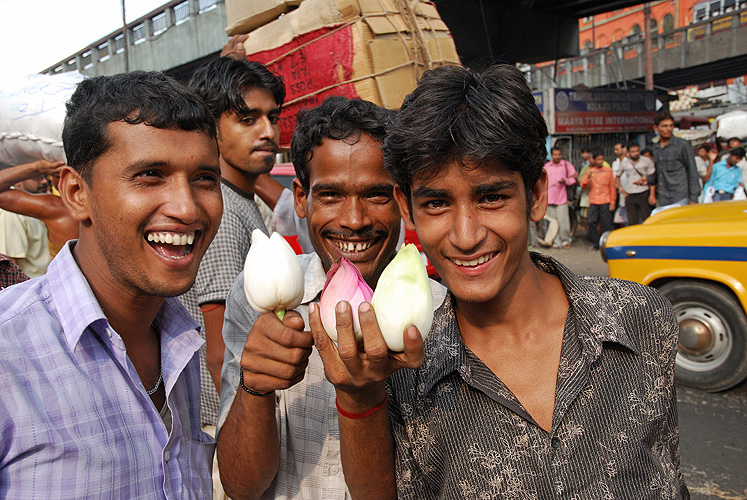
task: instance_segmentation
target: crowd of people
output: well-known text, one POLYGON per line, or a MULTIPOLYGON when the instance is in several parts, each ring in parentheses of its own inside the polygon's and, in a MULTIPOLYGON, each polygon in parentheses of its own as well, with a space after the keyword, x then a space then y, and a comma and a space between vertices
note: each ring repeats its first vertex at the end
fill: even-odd
POLYGON ((600 235, 617 227, 640 224, 652 214, 665 209, 686 204, 745 199, 744 182, 747 177, 747 160, 740 139, 735 137, 728 139, 726 148, 719 152, 714 144, 702 144, 694 151, 688 142, 674 135, 674 119, 670 113, 663 111, 656 114, 654 128, 658 139, 652 147, 641 150, 639 142, 616 142, 613 147, 614 160, 610 166, 601 148, 581 149, 582 166, 579 172, 571 162, 562 158, 562 149, 557 146, 551 148, 550 160, 544 166, 549 178, 547 219, 559 226, 553 239, 540 241, 536 229, 530 234, 529 245, 537 249, 541 242, 556 249, 569 249, 572 240, 571 215, 577 210, 576 220, 586 227, 586 238, 590 244, 589 250, 599 250, 600 235))
MULTIPOLYGON (((33 212, 58 250, 43 272, 31 280, 10 260, 0 259, 0 373, 5 386, 0 398, 0 498, 276 499, 419 498, 690 498, 680 470, 674 370, 678 326, 671 305, 653 289, 614 279, 577 276, 554 258, 527 250, 530 226, 548 215, 568 220, 568 187, 587 189, 589 230, 609 227, 621 191, 632 221, 645 220, 655 199, 658 205, 695 202, 701 189, 692 152, 669 133, 671 116, 657 116, 660 140, 649 161, 636 143, 616 146, 617 161, 608 166, 601 151, 592 150, 579 175, 556 147, 545 164, 547 128, 521 73, 511 65, 496 65, 480 73, 450 65, 427 71, 396 113, 359 99, 332 97, 298 115, 290 151, 297 176, 290 191, 267 182, 279 141, 279 118, 285 98, 283 81, 260 64, 249 62, 240 54, 208 61, 185 86, 160 73, 138 72, 83 80, 69 102, 62 135, 68 164, 41 162, 0 171, 0 183, 41 190, 24 182, 50 174, 58 194, 10 191, 28 210, 47 199, 47 209, 33 212), (321 323, 319 301, 329 269, 342 257, 349 259, 372 289, 395 253, 403 225, 414 232, 444 283, 431 282, 435 318, 427 340, 411 325, 404 329, 404 353, 388 351, 369 302, 358 307, 362 342, 356 341, 350 304, 336 304, 337 343, 332 342, 321 323), (242 266, 255 228, 267 232, 253 197, 258 193, 305 232, 312 251, 298 257, 306 279, 302 304, 283 318, 253 310, 247 299, 242 266)), ((704 179, 725 192, 741 149, 735 148, 723 164, 709 153, 704 179)), ((566 224, 555 239, 559 249, 571 246, 566 224)))

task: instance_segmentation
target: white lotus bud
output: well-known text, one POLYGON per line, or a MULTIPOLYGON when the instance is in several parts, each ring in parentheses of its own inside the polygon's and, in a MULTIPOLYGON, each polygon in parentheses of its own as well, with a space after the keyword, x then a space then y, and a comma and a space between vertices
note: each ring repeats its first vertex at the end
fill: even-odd
POLYGON ((382 272, 371 300, 381 332, 390 350, 400 352, 404 350, 404 330, 407 325, 414 324, 419 329, 424 341, 428 334, 433 320, 433 299, 425 265, 415 245, 407 244, 402 247, 395 257, 382 272))
POLYGON ((282 315, 276 312, 281 320, 285 310, 293 309, 301 303, 304 293, 304 276, 296 255, 288 243, 279 233, 273 232, 269 239, 260 229, 255 229, 252 233, 252 244, 246 257, 244 269, 244 291, 247 299, 252 308, 259 312, 282 311, 282 315))

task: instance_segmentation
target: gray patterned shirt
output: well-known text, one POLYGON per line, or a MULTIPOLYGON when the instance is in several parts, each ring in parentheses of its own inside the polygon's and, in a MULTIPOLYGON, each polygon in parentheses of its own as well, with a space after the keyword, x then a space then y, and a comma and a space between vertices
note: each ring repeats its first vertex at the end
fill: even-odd
POLYGON ((673 384, 678 327, 670 304, 652 289, 633 283, 605 278, 579 277, 550 257, 532 254, 536 266, 559 277, 570 302, 563 339, 551 433, 539 427, 514 395, 461 341, 451 294, 436 313, 431 334, 426 343, 426 361, 419 370, 399 370, 388 380, 390 418, 396 445, 396 462, 399 499, 463 499, 677 499, 690 498, 681 473, 675 390, 673 384))
MULTIPOLYGON (((251 195, 248 195, 223 178, 222 183, 222 194, 224 209, 220 226, 201 262, 194 285, 190 290, 179 298, 185 307, 201 326, 200 335, 205 339, 204 320, 199 307, 203 303, 225 301, 236 277, 242 272, 246 256, 251 245, 251 233, 256 227, 268 233, 258 208, 251 195)), ((216 425, 219 406, 219 396, 206 365, 206 344, 200 348, 201 405, 201 425, 216 425)))

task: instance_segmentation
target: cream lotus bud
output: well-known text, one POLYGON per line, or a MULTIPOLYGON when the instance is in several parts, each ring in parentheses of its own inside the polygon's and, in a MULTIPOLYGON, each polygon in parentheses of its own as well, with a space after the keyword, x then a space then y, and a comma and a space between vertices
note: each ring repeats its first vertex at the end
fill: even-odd
POLYGON ((296 255, 286 240, 279 234, 274 232, 269 238, 259 229, 255 229, 252 233, 252 243, 246 258, 244 268, 244 289, 246 297, 251 307, 256 311, 264 313, 279 310, 283 311, 296 308, 301 302, 304 292, 304 276, 296 255))
POLYGON ((352 310, 354 331, 357 339, 363 339, 358 314, 358 306, 364 301, 369 302, 373 296, 373 292, 355 266, 343 256, 339 261, 333 264, 327 274, 327 279, 323 289, 319 304, 322 323, 326 332, 332 340, 337 341, 336 319, 335 308, 340 301, 348 301, 352 310))
POLYGON ((410 324, 415 324, 425 341, 431 327, 433 319, 433 300, 429 281, 425 265, 415 245, 407 244, 402 247, 395 257, 382 272, 371 302, 374 309, 380 330, 390 350, 399 352, 404 350, 404 329, 410 324))

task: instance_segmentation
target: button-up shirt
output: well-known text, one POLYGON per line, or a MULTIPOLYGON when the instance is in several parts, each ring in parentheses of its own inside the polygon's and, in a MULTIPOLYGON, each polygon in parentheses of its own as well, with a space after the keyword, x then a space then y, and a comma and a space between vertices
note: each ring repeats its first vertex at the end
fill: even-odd
POLYGON ((547 432, 539 426, 513 393, 462 341, 451 294, 436 313, 429 338, 425 341, 425 361, 421 369, 396 371, 388 381, 390 420, 395 440, 398 498, 408 499, 498 498, 507 499, 683 499, 689 496, 681 474, 674 374, 678 327, 671 304, 654 290, 634 283, 599 277, 579 277, 550 257, 531 254, 536 266, 559 277, 570 303, 562 343, 551 430, 547 432))
POLYGON ((636 180, 654 173, 655 167, 652 161, 646 157, 641 155, 635 163, 630 157, 626 157, 621 163, 618 175, 623 189, 629 194, 637 194, 649 191, 649 187, 633 184, 636 180))
POLYGON ((657 197, 659 206, 663 206, 676 203, 686 199, 696 204, 700 191, 699 177, 692 148, 688 142, 673 135, 662 149, 659 142, 653 146, 653 153, 656 172, 648 177, 648 184, 657 184, 657 197))
MULTIPOLYGON (((262 495, 262 499, 330 500, 350 499, 343 476, 340 452, 338 415, 335 403, 335 388, 324 376, 324 366, 315 348, 310 356, 303 380, 289 389, 276 391, 276 420, 279 434, 280 450, 280 463, 275 479, 268 490, 262 495)), ((240 360, 249 330, 260 315, 250 307, 243 291, 243 271, 236 280, 228 296, 223 330, 226 352, 221 382, 221 407, 218 423, 219 432, 225 422, 237 392, 239 381, 240 360)), ((308 303, 317 302, 326 280, 326 274, 317 253, 297 256, 304 272, 305 288, 302 303, 296 310, 308 326, 308 303)), ((434 308, 441 304, 445 296, 445 288, 431 280, 434 308)))
POLYGON ((736 165, 729 167, 725 158, 722 160, 713 164, 712 170, 712 175, 709 181, 716 191, 724 191, 729 193, 733 193, 739 184, 743 182, 741 169, 736 165))
POLYGON ((557 164, 552 161, 547 162, 544 167, 548 174, 548 204, 553 205, 561 205, 567 203, 567 193, 566 186, 577 184, 575 179, 576 171, 574 165, 562 158, 557 164))
POLYGON ((591 167, 583 177, 580 184, 582 188, 589 187, 589 199, 591 205, 602 205, 611 203, 615 201, 617 196, 617 190, 615 184, 613 170, 609 167, 604 166, 601 168, 591 167))
POLYGON ((0 291, 0 378, 4 383, 0 396, 0 497, 18 499, 201 499, 212 496, 211 465, 215 441, 199 429, 199 363, 197 351, 202 343, 193 320, 175 298, 166 299, 153 324, 160 331, 161 367, 172 425, 169 433, 127 354, 123 339, 113 330, 72 255, 73 240, 52 261, 46 275, 0 291))
POLYGON ((15 284, 28 280, 28 276, 7 256, 1 253, 0 254, 0 290, 1 290, 15 284))

